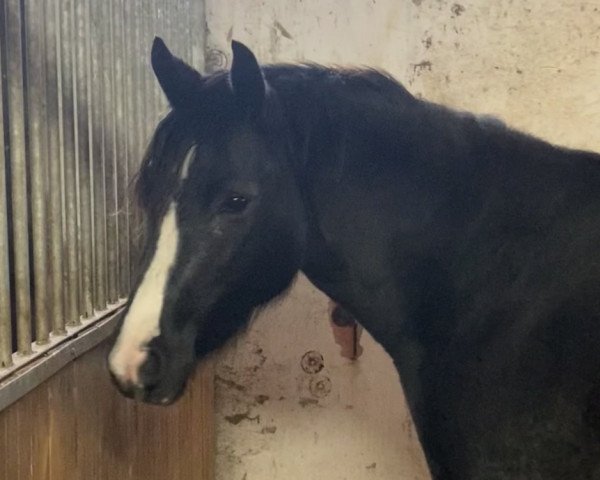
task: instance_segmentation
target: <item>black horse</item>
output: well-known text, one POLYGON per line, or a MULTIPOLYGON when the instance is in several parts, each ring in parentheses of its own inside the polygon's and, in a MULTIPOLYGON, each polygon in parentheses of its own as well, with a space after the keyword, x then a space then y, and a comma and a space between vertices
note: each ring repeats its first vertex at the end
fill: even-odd
POLYGON ((203 76, 175 57, 158 38, 152 49, 152 67, 173 109, 158 126, 138 176, 137 193, 147 219, 147 239, 140 279, 133 290, 110 361, 110 371, 123 392, 149 402, 168 404, 180 393, 195 362, 227 341, 246 324, 253 310, 285 291, 300 270, 319 288, 353 314, 394 359, 434 479, 471 480, 600 479, 600 155, 558 147, 511 129, 499 121, 456 111, 417 99, 386 74, 373 70, 342 70, 313 65, 259 66, 251 51, 234 41, 232 71, 203 76))

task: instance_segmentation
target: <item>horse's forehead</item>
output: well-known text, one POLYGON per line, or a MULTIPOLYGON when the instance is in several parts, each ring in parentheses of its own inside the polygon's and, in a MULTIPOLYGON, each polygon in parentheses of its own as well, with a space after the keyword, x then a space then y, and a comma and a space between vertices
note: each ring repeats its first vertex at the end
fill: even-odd
POLYGON ((177 222, 177 202, 171 202, 167 210, 160 220, 157 237, 153 254, 137 288, 134 293, 127 310, 118 336, 109 358, 109 363, 112 371, 125 383, 140 385, 139 375, 142 364, 146 361, 148 346, 152 340, 161 334, 161 327, 160 322, 170 277, 175 266, 179 241, 179 232, 177 222))
POLYGON ((188 150, 184 157, 179 170, 179 178, 180 182, 186 181, 189 176, 190 169, 196 157, 197 151, 197 146, 194 142, 188 150))

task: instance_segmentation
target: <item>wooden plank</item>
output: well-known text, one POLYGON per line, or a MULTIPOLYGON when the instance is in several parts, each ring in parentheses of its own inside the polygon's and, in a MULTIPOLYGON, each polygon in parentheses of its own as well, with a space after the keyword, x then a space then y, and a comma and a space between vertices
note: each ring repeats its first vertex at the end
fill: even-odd
POLYGON ((43 386, 32 391, 24 400, 27 406, 25 413, 24 422, 19 421, 19 426, 26 422, 31 427, 22 433, 29 437, 31 447, 29 457, 31 479, 48 480, 49 476, 49 446, 50 442, 49 421, 48 389, 43 386))
POLYGON ((27 416, 28 410, 27 402, 24 402, 22 407, 13 411, 9 417, 7 425, 9 436, 9 453, 7 456, 9 463, 9 478, 17 480, 23 480, 27 479, 27 461, 31 456, 31 446, 30 437, 26 432, 33 427, 29 421, 27 416))
POLYGON ((137 480, 165 478, 175 478, 183 480, 202 479, 212 479, 214 475, 214 438, 212 365, 206 363, 194 374, 183 397, 174 405, 167 408, 145 405, 137 405, 137 430, 134 442, 138 447, 135 459, 132 479, 137 480), (157 472, 162 472, 163 477, 157 477, 157 472))
POLYGON ((180 439, 181 442, 191 443, 191 456, 200 459, 200 464, 195 466, 190 465, 184 472, 184 478, 214 479, 215 474, 214 467, 214 462, 216 454, 216 439, 214 405, 214 372, 212 359, 204 362, 203 366, 197 371, 195 377, 191 383, 190 396, 190 403, 196 415, 191 415, 188 423, 182 423, 186 429, 180 439), (189 442, 194 438, 198 440, 189 442))
POLYGON ((22 428, 27 428, 26 424, 22 427, 19 424, 19 409, 12 409, 6 416, 6 428, 7 434, 6 453, 2 452, 7 464, 7 479, 12 479, 19 480, 20 476, 23 450, 26 448, 22 439, 22 428))
POLYGON ((17 427, 16 409, 11 409, 3 412, 0 416, 0 422, 2 425, 2 437, 0 437, 0 458, 2 458, 2 470, 3 476, 0 478, 12 479, 17 477, 18 456, 18 445, 15 439, 14 427, 17 427))
MULTIPOLYGON (((76 461, 78 441, 77 419, 73 414, 72 406, 74 399, 74 370, 72 362, 44 384, 48 390, 49 420, 49 480, 60 480, 82 478, 79 474, 76 461)), ((19 406, 20 402, 16 402, 15 406, 19 406)))
POLYGON ((0 414, 0 479, 11 478, 8 475, 8 459, 6 455, 8 449, 7 426, 7 420, 6 415, 0 414))
POLYGON ((80 466, 82 478, 115 479, 129 479, 129 463, 131 459, 130 450, 137 448, 131 441, 128 403, 110 383, 106 366, 107 345, 103 344, 74 362, 76 393, 76 397, 73 406, 73 413, 78 419, 79 444, 78 461, 80 466))
POLYGON ((161 480, 166 479, 189 480, 213 480, 214 470, 213 372, 211 364, 206 363, 193 376, 184 395, 176 404, 166 408, 136 403, 121 396, 110 382, 106 366, 106 356, 109 345, 105 342, 73 362, 21 399, 0 413, 0 459, 0 480, 161 480))

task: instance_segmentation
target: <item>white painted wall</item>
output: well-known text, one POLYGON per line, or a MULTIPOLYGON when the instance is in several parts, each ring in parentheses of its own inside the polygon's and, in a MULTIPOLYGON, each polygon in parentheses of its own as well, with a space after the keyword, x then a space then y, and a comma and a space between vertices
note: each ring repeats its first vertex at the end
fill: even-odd
MULTIPOLYGON (((600 0, 457 0, 206 0, 208 69, 225 65, 231 36, 247 43, 263 62, 305 60, 327 63, 369 65, 388 69, 414 93, 458 108, 499 115, 508 123, 558 143, 600 151, 600 0)), ((422 480, 429 478, 406 410, 399 381, 388 357, 368 336, 363 336, 364 355, 354 363, 340 357, 327 321, 327 300, 301 278, 287 299, 270 308, 254 322, 246 335, 236 340, 219 358, 217 388, 218 443, 217 480, 371 479, 422 480), (314 349, 322 353, 326 367, 317 375, 331 380, 331 393, 317 400, 311 392, 312 375, 305 374, 299 365, 303 354, 314 349)))

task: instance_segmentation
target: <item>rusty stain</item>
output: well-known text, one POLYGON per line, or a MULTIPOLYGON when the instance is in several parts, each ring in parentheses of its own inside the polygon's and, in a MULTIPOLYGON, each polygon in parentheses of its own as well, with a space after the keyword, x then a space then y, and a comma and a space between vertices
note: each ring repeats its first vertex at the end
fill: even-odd
POLYGON ((253 422, 260 423, 260 415, 256 415, 255 417, 250 417, 249 415, 249 411, 243 413, 231 415, 229 416, 224 416, 225 420, 234 425, 238 425, 240 423, 244 420, 252 421, 253 422))
POLYGON ((339 305, 334 304, 331 313, 331 320, 336 326, 341 327, 345 327, 354 326, 356 323, 356 321, 352 315, 346 310, 339 305))
POLYGON ((354 409, 354 406, 352 405, 346 405, 345 408, 346 410, 350 410, 354 409))
POLYGON ((266 362, 267 358, 263 353, 263 349, 259 347, 258 347, 254 350, 253 354, 254 352, 258 357, 259 355, 259 362, 260 366, 261 366, 266 362))
POLYGON ((355 360, 362 354, 363 350, 360 344, 360 338, 362 334, 362 327, 358 324, 353 316, 339 305, 334 302, 330 302, 330 322, 336 344, 341 347, 341 355, 347 359, 355 360))
POLYGON ((304 354, 301 360, 301 366, 304 372, 310 374, 315 374, 321 371, 324 367, 324 358, 319 352, 315 351, 309 351, 304 354))
POLYGON ((274 22, 274 26, 277 31, 284 37, 291 40, 293 37, 289 32, 279 21, 275 20, 274 22))
POLYGON ((253 351, 253 353, 259 357, 259 360, 258 365, 253 366, 251 371, 255 372, 259 370, 264 364, 266 362, 267 358, 264 354, 262 348, 257 346, 253 351))
POLYGON ((412 439, 413 437, 413 425, 412 420, 410 416, 409 416, 404 419, 404 420, 401 425, 402 430, 407 434, 407 439, 412 439))
POLYGON ((304 408, 310 405, 318 405, 319 403, 317 399, 309 398, 301 398, 298 403, 300 403, 298 404, 304 408))
POLYGON ((412 63, 413 71, 415 74, 420 71, 425 70, 425 69, 431 71, 432 67, 432 62, 427 60, 425 60, 413 65, 412 63))
POLYGON ((276 426, 267 426, 269 427, 264 427, 261 431, 262 434, 273 434, 276 432, 277 428, 276 426))
POLYGON ((460 4, 456 3, 451 7, 451 11, 454 15, 459 16, 466 10, 464 6, 460 4))
POLYGON ((327 396, 331 392, 332 384, 331 380, 328 377, 323 376, 319 377, 313 377, 310 382, 309 387, 311 394, 318 398, 322 398, 327 396))
POLYGON ((231 380, 226 379, 218 375, 215 375, 215 381, 220 383, 227 387, 243 392, 246 391, 246 387, 231 380))
POLYGON ((373 462, 373 463, 367 466, 366 465, 366 469, 375 469, 376 467, 376 462, 373 462))
POLYGON ((255 398, 256 403, 260 404, 261 405, 263 404, 271 398, 267 395, 257 395, 255 398))

